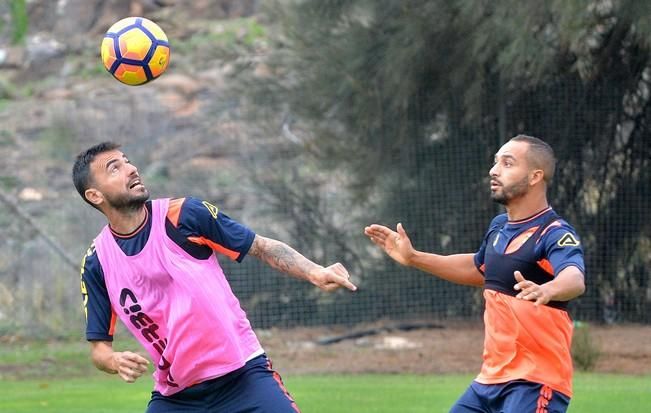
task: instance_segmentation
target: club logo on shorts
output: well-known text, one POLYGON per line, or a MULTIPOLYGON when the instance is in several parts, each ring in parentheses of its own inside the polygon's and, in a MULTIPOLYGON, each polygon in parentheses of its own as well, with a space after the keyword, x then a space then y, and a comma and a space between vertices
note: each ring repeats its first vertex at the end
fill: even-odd
POLYGON ((574 247, 580 245, 580 243, 574 236, 574 235, 569 232, 565 234, 558 240, 557 245, 558 245, 562 247, 574 247))

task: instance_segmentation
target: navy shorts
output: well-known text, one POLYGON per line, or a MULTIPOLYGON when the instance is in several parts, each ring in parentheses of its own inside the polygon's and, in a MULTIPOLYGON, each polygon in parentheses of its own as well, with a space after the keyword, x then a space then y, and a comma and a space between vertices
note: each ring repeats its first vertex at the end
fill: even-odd
POLYGON ((570 402, 570 398, 542 384, 521 380, 516 380, 505 383, 488 385, 473 382, 450 410, 450 413, 565 413, 570 402))
POLYGON ((299 412, 297 405, 286 390, 279 374, 272 369, 271 362, 264 354, 249 361, 241 368, 223 376, 196 384, 170 396, 164 396, 156 391, 152 392, 152 397, 148 405, 147 413, 178 413, 182 412, 209 413, 236 413, 240 412, 255 413, 295 413, 299 412))

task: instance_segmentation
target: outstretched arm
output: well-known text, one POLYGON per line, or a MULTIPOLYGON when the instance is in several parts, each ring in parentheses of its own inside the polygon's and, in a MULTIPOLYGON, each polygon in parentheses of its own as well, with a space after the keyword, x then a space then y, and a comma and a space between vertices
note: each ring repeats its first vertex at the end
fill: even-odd
POLYGON ((317 264, 308 259, 286 244, 280 241, 256 235, 247 255, 252 255, 280 271, 300 279, 307 280, 321 289, 327 291, 333 291, 341 287, 345 287, 352 291, 356 291, 356 286, 349 281, 349 274, 342 264, 336 263, 326 267, 317 264))
POLYGON ((448 281, 458 284, 476 286, 484 286, 484 277, 475 266, 473 254, 458 254, 446 256, 422 252, 414 249, 406 232, 399 222, 395 232, 385 226, 374 224, 365 228, 365 234, 390 257, 402 265, 414 267, 448 281))
POLYGON ((551 301, 568 301, 581 295, 585 292, 585 285, 583 272, 575 266, 569 266, 564 269, 551 281, 540 285, 526 279, 524 275, 519 271, 515 271, 514 275, 517 282, 513 289, 520 291, 516 297, 522 299, 532 301, 537 305, 544 305, 551 301))
POLYGON ((135 353, 127 351, 123 352, 114 352, 110 341, 91 341, 91 358, 94 364, 97 368, 110 374, 118 374, 125 382, 132 383, 146 372, 150 361, 135 353))

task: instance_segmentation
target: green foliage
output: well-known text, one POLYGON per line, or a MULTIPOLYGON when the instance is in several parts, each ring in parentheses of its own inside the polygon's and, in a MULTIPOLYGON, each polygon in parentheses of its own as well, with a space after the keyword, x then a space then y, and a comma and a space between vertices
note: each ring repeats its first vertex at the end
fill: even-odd
POLYGON ((92 79, 101 76, 107 76, 107 70, 99 60, 95 59, 98 63, 88 65, 86 66, 82 66, 77 76, 84 79, 92 79))
MULTIPOLYGON (((171 45, 173 52, 188 56, 198 56, 202 62, 212 58, 221 58, 249 52, 257 42, 265 41, 266 33, 264 27, 253 18, 240 18, 220 21, 210 21, 199 24, 192 35, 184 39, 175 39, 171 45)), ((194 59, 189 60, 196 63, 194 59)))
POLYGON ((573 338, 571 351, 575 367, 579 370, 588 372, 593 371, 601 355, 598 343, 595 338, 591 335, 589 325, 585 323, 575 323, 574 337, 573 338))
POLYGON ((12 42, 15 44, 20 44, 24 43, 28 29, 28 17, 26 4, 26 0, 10 0, 11 4, 11 15, 13 31, 12 34, 12 42))
POLYGON ((14 135, 10 132, 8 130, 0 129, 0 147, 15 147, 16 145, 16 139, 14 135))
POLYGON ((63 161, 68 161, 75 152, 76 136, 73 130, 63 121, 56 121, 48 128, 43 130, 39 136, 39 144, 46 155, 50 158, 63 161))
POLYGON ((19 179, 14 176, 4 175, 0 175, 0 187, 6 190, 16 188, 19 184, 19 179))
MULTIPOLYGON (((0 77, 0 102, 4 103, 5 102, 14 98, 17 94, 16 87, 9 81, 3 77, 0 77)), ((2 108, 0 105, 0 111, 2 108)))

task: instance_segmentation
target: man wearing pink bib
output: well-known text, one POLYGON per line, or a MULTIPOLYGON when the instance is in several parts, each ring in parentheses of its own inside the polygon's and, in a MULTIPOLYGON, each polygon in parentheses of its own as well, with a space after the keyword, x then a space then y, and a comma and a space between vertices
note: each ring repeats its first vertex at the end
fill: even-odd
POLYGON ((146 412, 268 412, 279 413, 299 411, 265 354, 246 316, 228 283, 214 253, 218 252, 239 262, 247 255, 251 255, 288 274, 311 282, 327 292, 343 287, 354 291, 356 287, 350 282, 347 270, 339 263, 326 267, 315 264, 284 243, 258 235, 230 218, 208 202, 189 197, 185 198, 148 200, 149 194, 138 173, 115 143, 105 142, 94 146, 78 155, 73 170, 73 182, 83 199, 106 216, 108 223, 96 238, 82 261, 81 286, 87 323, 85 336, 91 345, 91 357, 96 367, 132 383, 148 370, 149 360, 131 351, 114 351, 112 344, 114 326, 118 317, 147 351, 155 367, 154 377, 155 387, 146 412))

